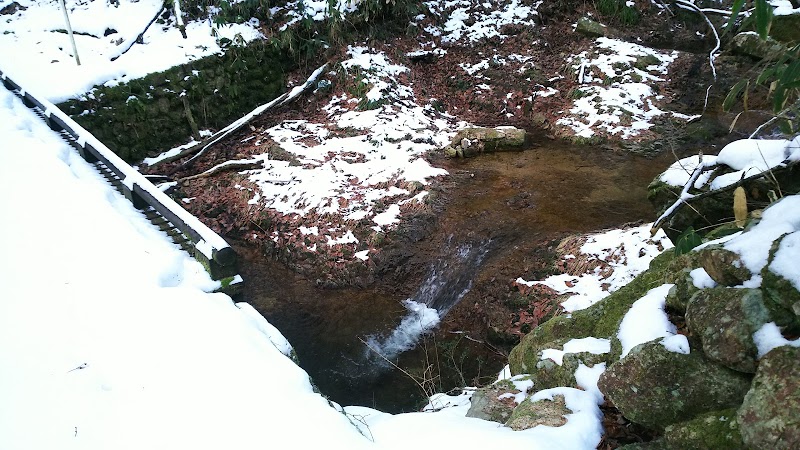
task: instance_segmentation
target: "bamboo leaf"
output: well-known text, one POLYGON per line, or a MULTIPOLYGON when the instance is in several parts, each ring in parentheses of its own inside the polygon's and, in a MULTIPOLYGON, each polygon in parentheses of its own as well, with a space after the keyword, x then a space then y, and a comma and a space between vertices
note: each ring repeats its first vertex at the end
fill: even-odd
POLYGON ((769 67, 762 71, 760 75, 758 76, 756 80, 756 84, 761 84, 775 75, 776 71, 777 63, 775 66, 769 67))
POLYGON ((723 32, 723 34, 727 33, 732 30, 740 12, 746 0, 735 0, 732 9, 730 18, 723 32))
POLYGON ((674 250, 676 256, 690 252, 694 248, 702 244, 702 239, 696 232, 693 227, 689 226, 676 240, 674 250))
POLYGON ((773 8, 767 2, 767 0, 756 0, 755 5, 755 9, 756 31, 763 41, 767 39, 771 25, 773 8))
POLYGON ((773 96, 773 112, 777 113, 782 110, 787 100, 786 95, 785 96, 786 91, 780 83, 775 89, 773 96))
POLYGON ((739 80, 731 89, 726 97, 723 102, 723 110, 726 112, 730 111, 730 110, 735 103, 743 89, 748 85, 749 81, 747 80, 739 80))
POLYGON ((737 114, 731 123, 729 127, 729 134, 732 133, 739 118, 742 114, 745 111, 742 111, 737 114))
POLYGON ((733 209, 736 225, 738 228, 744 228, 747 219, 748 213, 747 200, 745 191, 743 187, 739 186, 734 190, 733 209))

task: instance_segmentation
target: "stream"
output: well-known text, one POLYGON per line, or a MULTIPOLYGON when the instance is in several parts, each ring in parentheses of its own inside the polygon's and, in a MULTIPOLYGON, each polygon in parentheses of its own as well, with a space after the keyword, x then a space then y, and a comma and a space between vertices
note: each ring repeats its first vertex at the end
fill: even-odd
POLYGON ((417 276, 380 280, 364 288, 325 289, 264 256, 258 248, 236 246, 243 260, 241 272, 247 282, 241 300, 250 303, 285 335, 295 348, 301 365, 321 392, 341 405, 364 405, 392 413, 417 410, 423 402, 423 392, 443 391, 475 381, 491 382, 504 364, 503 349, 483 344, 479 339, 469 339, 468 330, 482 330, 502 316, 501 304, 515 278, 524 275, 544 244, 572 233, 581 233, 653 218, 654 214, 646 198, 646 187, 652 179, 674 160, 671 154, 648 159, 625 153, 581 147, 547 144, 521 152, 488 154, 472 159, 443 161, 450 174, 442 183, 443 210, 432 233, 407 250, 413 255, 405 264, 416 267, 417 276))

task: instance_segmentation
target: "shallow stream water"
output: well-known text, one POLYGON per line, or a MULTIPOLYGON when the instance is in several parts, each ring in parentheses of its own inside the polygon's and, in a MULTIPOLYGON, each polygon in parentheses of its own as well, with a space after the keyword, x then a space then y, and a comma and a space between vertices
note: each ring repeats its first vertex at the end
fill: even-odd
MULTIPOLYGON (((412 251, 425 268, 415 285, 383 285, 380 280, 368 288, 324 289, 263 256, 259 249, 239 248, 244 260, 242 273, 247 282, 242 300, 250 303, 283 332, 295 348, 301 364, 324 395, 343 405, 364 405, 390 412, 410 411, 419 407, 423 395, 418 382, 435 376, 436 371, 426 370, 443 364, 447 351, 462 342, 438 343, 396 332, 401 322, 406 330, 416 332, 429 328, 435 321, 426 308, 434 308, 443 313, 462 302, 473 302, 470 291, 485 280, 509 279, 524 275, 525 260, 543 242, 570 233, 587 232, 639 220, 652 220, 654 214, 645 196, 648 183, 674 160, 670 154, 648 159, 627 154, 589 148, 571 148, 550 144, 521 152, 489 154, 465 160, 446 161, 451 176, 442 184, 445 207, 432 236, 422 240, 412 251), (391 364, 368 349, 366 344, 388 351, 391 364), (420 342, 413 351, 401 351, 420 342)), ((500 356, 486 362, 477 355, 460 356, 464 372, 482 371, 490 377, 504 364, 500 356)), ((475 373, 460 374, 467 381, 475 373)), ((452 388, 443 382, 436 387, 452 388)))

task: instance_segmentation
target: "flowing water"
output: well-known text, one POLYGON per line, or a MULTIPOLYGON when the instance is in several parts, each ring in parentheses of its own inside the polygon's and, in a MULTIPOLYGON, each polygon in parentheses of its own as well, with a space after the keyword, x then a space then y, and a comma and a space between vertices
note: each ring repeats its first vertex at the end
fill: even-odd
POLYGON ((486 356, 479 344, 467 341, 464 334, 431 335, 451 321, 466 317, 485 329, 491 320, 479 313, 482 302, 492 301, 492 290, 508 289, 512 280, 526 272, 531 257, 545 242, 569 233, 590 231, 638 220, 652 220, 653 213, 646 199, 646 185, 672 161, 671 155, 650 159, 588 148, 548 147, 513 153, 486 155, 476 158, 448 162, 450 174, 440 195, 448 200, 432 235, 412 245, 409 258, 398 271, 414 265, 419 275, 378 280, 366 288, 325 289, 263 256, 259 249, 240 247, 246 284, 242 300, 252 304, 291 341, 303 366, 321 392, 340 404, 372 406, 392 413, 417 409, 422 399, 421 381, 445 390, 483 375, 493 376, 505 362, 501 356, 486 356), (444 380, 436 369, 447 365, 457 368, 455 379, 444 380))
POLYGON ((459 302, 472 288, 474 278, 491 246, 491 240, 478 243, 462 243, 453 247, 452 243, 445 248, 444 257, 433 263, 428 274, 413 297, 404 300, 403 304, 408 312, 397 327, 385 335, 370 335, 365 343, 364 356, 365 362, 370 362, 372 367, 390 368, 388 361, 392 361, 400 354, 416 347, 422 337, 436 327, 449 310, 459 302))

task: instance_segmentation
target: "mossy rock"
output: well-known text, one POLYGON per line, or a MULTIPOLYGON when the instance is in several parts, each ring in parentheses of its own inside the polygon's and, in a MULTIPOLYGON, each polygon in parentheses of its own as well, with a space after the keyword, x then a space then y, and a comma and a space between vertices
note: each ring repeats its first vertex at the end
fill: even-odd
MULTIPOLYGON (((536 367, 530 374, 533 380, 536 391, 558 387, 568 387, 579 388, 575 379, 575 373, 581 364, 590 367, 602 363, 609 363, 610 353, 596 354, 586 352, 578 353, 566 353, 563 357, 561 366, 549 358, 540 359, 536 365, 536 367)), ((551 348, 559 348, 563 345, 554 344, 551 348)))
POLYGON ((658 339, 635 347, 626 357, 611 365, 599 379, 598 386, 610 401, 631 421, 652 429, 661 430, 670 425, 690 419, 707 412, 739 406, 750 385, 750 377, 705 359, 697 350, 687 354, 669 352, 658 339))
POLYGON ((520 393, 512 381, 506 380, 502 380, 490 385, 479 389, 472 394, 470 408, 466 414, 466 417, 478 418, 503 424, 509 420, 517 404, 514 402, 513 395, 520 393), (513 394, 507 397, 506 394, 513 394))
POLYGON ((750 448, 776 450, 800 448, 800 348, 784 346, 774 349, 765 355, 761 360, 750 390, 747 394, 737 414, 737 418, 744 441, 750 448))
POLYGON ((742 450, 747 449, 743 442, 736 416, 736 409, 732 408, 700 415, 694 419, 665 427, 664 438, 667 449, 672 450, 694 449, 699 450, 742 450))
POLYGON ((772 59, 784 53, 786 49, 781 43, 769 36, 766 40, 762 40, 757 33, 751 31, 737 34, 733 39, 731 43, 731 48, 734 53, 747 56, 756 59, 772 59))
POLYGON ((135 162, 188 141, 193 131, 186 112, 185 99, 199 129, 220 129, 262 104, 278 96, 285 87, 284 73, 292 68, 294 63, 285 55, 263 41, 256 41, 244 47, 232 48, 225 54, 206 57, 112 87, 102 86, 95 88, 90 98, 76 99, 60 104, 60 108, 126 161, 135 162))
POLYGON ((663 438, 659 438, 649 442, 645 442, 629 444, 619 447, 618 450, 672 450, 667 446, 666 442, 663 438))
POLYGON ((795 44, 800 42, 800 14, 796 14, 781 15, 777 15, 772 18, 770 27, 769 36, 776 41, 795 44))
POLYGON ((509 151, 518 151, 523 149, 526 142, 526 134, 525 130, 508 126, 502 126, 494 128, 476 127, 471 127, 460 130, 452 140, 450 145, 445 148, 445 154, 452 157, 457 156, 468 157, 477 155, 486 152, 509 151))
POLYGON ((651 54, 646 54, 648 55, 638 56, 634 63, 634 67, 641 70, 647 70, 648 67, 654 65, 661 65, 661 60, 657 57, 651 54))
POLYGON ((564 426, 567 422, 566 415, 571 414, 572 411, 567 408, 565 399, 563 395, 555 395, 552 400, 544 399, 533 401, 528 397, 515 408, 510 418, 506 423, 507 426, 517 431, 528 429, 541 425, 552 427, 564 426))
POLYGON ((762 271, 762 289, 765 294, 765 303, 772 313, 773 318, 778 325, 786 328, 790 333, 800 333, 800 292, 793 283, 775 272, 776 254, 779 260, 777 264, 784 265, 796 259, 798 245, 800 245, 800 231, 782 236, 774 242, 770 250, 769 262, 762 271))
POLYGON ((769 311, 765 305, 761 291, 757 289, 740 289, 719 287, 701 290, 693 296, 688 305, 686 315, 687 326, 693 335, 699 336, 704 353, 708 358, 734 370, 747 373, 756 373, 758 351, 752 335, 771 319, 769 311))
POLYGON ((577 22, 575 31, 578 33, 591 38, 605 36, 606 34, 606 26, 587 17, 581 17, 577 22))
MULTIPOLYGON (((553 348, 552 343, 557 341, 561 342, 588 337, 609 338, 616 335, 620 322, 631 306, 651 289, 663 284, 670 262, 676 258, 671 250, 661 254, 652 261, 648 270, 638 276, 628 284, 599 302, 585 309, 573 312, 571 317, 558 316, 544 323, 525 336, 520 343, 512 349, 509 359, 512 374, 531 373, 538 366, 541 351, 546 348, 553 348)), ((609 361, 619 357, 621 348, 616 354, 612 346, 612 353, 608 355, 609 361)))
POLYGON ((669 291, 665 299, 666 307, 681 314, 685 314, 688 303, 691 298, 699 289, 694 285, 693 280, 690 274, 691 270, 687 268, 679 271, 672 278, 671 282, 674 286, 669 291))

